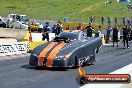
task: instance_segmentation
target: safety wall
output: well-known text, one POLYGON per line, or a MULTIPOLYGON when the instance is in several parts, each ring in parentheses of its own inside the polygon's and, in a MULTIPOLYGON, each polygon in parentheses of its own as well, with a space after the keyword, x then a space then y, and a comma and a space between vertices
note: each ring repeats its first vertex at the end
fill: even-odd
MULTIPOLYGON (((28 47, 29 51, 30 52, 36 47, 47 42, 46 40, 44 41, 42 41, 42 33, 31 33, 32 39, 33 40, 28 43, 29 49, 28 47)), ((53 40, 55 37, 55 33, 49 33, 49 41, 53 40)), ((28 42, 30 34, 27 32, 25 37, 24 40, 25 41, 27 41, 28 42)))
POLYGON ((0 40, 2 38, 9 38, 7 39, 12 38, 13 38, 17 40, 18 41, 23 41, 23 40, 25 36, 28 31, 27 31, 20 29, 16 29, 4 28, 0 28, 0 38, 1 36, 0 40))
POLYGON ((27 46, 28 48, 28 44, 25 42, 15 42, 17 43, 13 42, 15 43, 0 43, 0 56, 14 55, 22 54, 27 53, 28 49, 27 46))
MULTIPOLYGON (((38 42, 42 41, 42 33, 31 33, 33 43, 34 42, 38 42)), ((49 41, 53 40, 55 37, 55 33, 49 33, 49 41)), ((30 34, 27 32, 25 37, 24 40, 24 41, 28 41, 29 39, 30 34)))

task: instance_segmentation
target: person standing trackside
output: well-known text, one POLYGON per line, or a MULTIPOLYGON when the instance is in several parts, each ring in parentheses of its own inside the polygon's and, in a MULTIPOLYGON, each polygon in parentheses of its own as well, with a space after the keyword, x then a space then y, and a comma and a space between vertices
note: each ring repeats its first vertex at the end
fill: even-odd
POLYGON ((43 36, 42 40, 48 39, 46 40, 49 41, 49 31, 51 31, 49 24, 49 22, 46 22, 46 26, 43 27, 43 32, 42 36, 43 36))
POLYGON ((115 41, 117 43, 117 47, 119 47, 118 44, 118 31, 119 33, 118 28, 116 25, 113 29, 113 48, 114 46, 115 41))
POLYGON ((92 32, 93 34, 94 29, 91 25, 92 23, 91 22, 88 24, 90 25, 85 28, 87 31, 87 37, 92 37, 92 32))
POLYGON ((52 28, 52 33, 55 33, 55 37, 57 34, 56 33, 56 29, 57 25, 55 23, 52 28))
POLYGON ((130 32, 128 28, 127 29, 127 25, 125 26, 123 26, 122 30, 123 28, 123 38, 124 48, 125 50, 125 46, 127 42, 127 48, 129 48, 129 42, 128 44, 129 38, 129 32, 130 32))
POLYGON ((93 23, 93 16, 90 17, 90 22, 93 23))
POLYGON ((128 28, 129 30, 129 41, 131 41, 132 37, 132 29, 130 24, 128 28))
POLYGON ((95 37, 98 37, 102 34, 101 25, 99 25, 98 28, 97 32, 95 33, 95 37))
POLYGON ((112 29, 110 25, 109 25, 107 29, 105 30, 107 30, 106 39, 106 43, 109 43, 110 37, 110 36, 112 29))
POLYGON ((109 26, 111 23, 111 17, 109 16, 107 17, 108 21, 109 26))
POLYGON ((115 25, 119 24, 118 23, 118 20, 116 16, 114 20, 115 21, 115 25))
POLYGON ((43 34, 42 35, 43 37, 42 40, 48 39, 46 40, 49 41, 49 31, 51 31, 47 28, 44 28, 43 30, 43 34))
POLYGON ((130 42, 132 39, 132 28, 130 26, 130 42))
POLYGON ((41 33, 43 28, 43 26, 40 22, 38 25, 38 33, 41 33))
POLYGON ((72 30, 72 29, 69 24, 67 28, 65 29, 67 30, 72 30))
POLYGON ((122 19, 123 25, 126 25, 126 18, 124 16, 122 19))
POLYGON ((76 29, 79 30, 83 31, 85 29, 82 27, 82 23, 79 23, 79 27, 78 25, 76 29))
POLYGON ((61 21, 58 21, 57 24, 56 31, 56 35, 58 35, 63 31, 63 27, 61 21))
POLYGON ((102 25, 104 25, 104 16, 102 16, 101 19, 102 25))

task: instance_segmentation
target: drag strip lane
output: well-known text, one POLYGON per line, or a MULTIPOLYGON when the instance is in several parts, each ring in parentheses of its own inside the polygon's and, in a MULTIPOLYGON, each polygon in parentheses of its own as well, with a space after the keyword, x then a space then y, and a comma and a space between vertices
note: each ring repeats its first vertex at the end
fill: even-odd
MULTIPOLYGON (((75 78, 76 74, 76 70, 74 69, 69 69, 69 71, 60 71, 42 70, 28 69, 25 67, 24 66, 28 64, 29 59, 28 58, 30 57, 24 57, 20 60, 9 60, 8 62, 4 61, 0 62, 0 88, 10 88, 8 87, 17 88, 61 88, 59 87, 68 88, 78 88, 79 86, 76 82, 75 78)), ((123 67, 131 63, 132 63, 132 57, 131 59, 132 52, 132 48, 128 49, 122 49, 114 47, 115 48, 109 47, 103 47, 100 53, 98 54, 97 55, 96 60, 97 58, 97 62, 93 65, 85 67, 87 72, 87 73, 91 74, 92 73, 109 73, 113 71, 123 67)))

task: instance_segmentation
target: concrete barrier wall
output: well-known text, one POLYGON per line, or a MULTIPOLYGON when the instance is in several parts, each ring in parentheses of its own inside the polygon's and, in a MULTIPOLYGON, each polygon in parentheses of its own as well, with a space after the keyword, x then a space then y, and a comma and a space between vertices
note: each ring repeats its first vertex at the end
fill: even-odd
POLYGON ((27 31, 20 29, 10 29, 0 28, 0 37, 4 37, 13 38, 17 40, 18 41, 23 41, 23 40, 26 35, 26 33, 27 31))
MULTIPOLYGON (((42 33, 31 33, 32 39, 33 43, 34 42, 40 41, 38 42, 42 41, 42 36, 43 38, 42 33)), ((55 37, 55 33, 49 33, 49 41, 53 40, 55 37)), ((24 41, 28 41, 29 39, 30 33, 28 32, 27 31, 25 38, 24 36, 24 41)))

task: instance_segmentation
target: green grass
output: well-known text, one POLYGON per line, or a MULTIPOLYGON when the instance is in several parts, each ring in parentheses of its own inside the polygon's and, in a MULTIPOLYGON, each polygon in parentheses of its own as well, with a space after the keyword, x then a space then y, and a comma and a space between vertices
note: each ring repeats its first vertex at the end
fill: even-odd
MULTIPOLYGON (((63 20, 63 17, 69 17, 70 21, 79 22, 88 22, 90 16, 92 15, 98 17, 103 16, 101 15, 108 16, 121 18, 124 17, 129 17, 130 13, 132 16, 132 11, 129 13, 126 9, 126 5, 127 7, 128 3, 117 3, 116 0, 111 0, 114 1, 110 4, 106 4, 104 3, 106 0, 0 0, 0 15, 3 16, 7 16, 8 13, 15 13, 22 14, 26 14, 30 17, 28 18, 41 19, 48 18, 50 20, 63 20), (27 1, 29 1, 29 6, 27 5, 27 1), (67 5, 66 2, 67 1, 67 5)), ((99 20, 99 18, 96 19, 99 20)))

